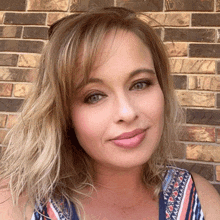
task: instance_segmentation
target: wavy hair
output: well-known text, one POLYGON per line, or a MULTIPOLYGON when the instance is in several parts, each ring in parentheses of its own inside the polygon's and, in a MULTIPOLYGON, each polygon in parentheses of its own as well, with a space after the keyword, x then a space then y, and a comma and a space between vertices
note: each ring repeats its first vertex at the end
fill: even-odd
POLYGON ((93 179, 94 171, 91 164, 91 159, 78 143, 72 126, 70 114, 70 107, 73 95, 77 87, 82 86, 86 83, 94 63, 98 48, 109 31, 122 30, 135 33, 151 51, 158 80, 164 95, 165 103, 165 109, 164 128, 159 145, 149 160, 143 167, 142 179, 144 183, 155 187, 155 195, 159 194, 162 180, 161 175, 169 160, 170 145, 175 146, 176 133, 180 110, 175 97, 170 72, 168 58, 163 44, 155 32, 146 22, 139 18, 139 14, 125 8, 110 7, 68 16, 60 20, 51 26, 49 30, 49 40, 43 51, 39 68, 39 73, 32 90, 22 106, 19 120, 7 135, 6 141, 8 145, 0 161, 0 179, 8 178, 13 199, 15 204, 18 202, 18 197, 25 191, 28 195, 30 201, 34 203, 43 201, 47 202, 49 198, 62 197, 75 204, 78 214, 81 206, 79 199, 84 188, 89 186, 93 187, 93 179))

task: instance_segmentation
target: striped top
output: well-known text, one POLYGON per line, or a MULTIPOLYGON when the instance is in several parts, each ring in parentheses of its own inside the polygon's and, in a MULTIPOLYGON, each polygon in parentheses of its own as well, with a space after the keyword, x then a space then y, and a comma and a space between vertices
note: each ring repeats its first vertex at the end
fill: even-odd
POLYGON ((160 216, 159 220, 204 220, 204 216, 202 211, 201 206, 195 186, 193 179, 191 175, 188 171, 181 169, 177 168, 173 168, 168 170, 165 176, 164 180, 162 184, 162 191, 160 196, 159 207, 160 205, 159 216, 160 216))
MULTIPOLYGON (((159 220, 204 220, 204 216, 202 211, 201 206, 195 186, 193 179, 190 173, 186 170, 172 167, 165 174, 159 201, 159 220)), ((57 220, 79 220, 73 204, 68 206, 67 202, 63 201, 55 202, 51 199, 46 206, 36 206, 31 220, 50 220, 48 219, 57 220), (58 209, 57 203, 60 205, 58 209)))

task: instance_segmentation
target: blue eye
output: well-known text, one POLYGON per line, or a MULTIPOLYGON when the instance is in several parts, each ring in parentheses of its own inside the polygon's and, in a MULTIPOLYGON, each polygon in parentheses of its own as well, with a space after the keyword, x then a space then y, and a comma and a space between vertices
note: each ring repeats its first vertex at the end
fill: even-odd
POLYGON ((140 81, 134 84, 133 85, 130 90, 142 90, 151 85, 152 85, 151 81, 147 80, 149 81, 140 81))
POLYGON ((93 104, 94 104, 100 101, 100 100, 104 98, 104 96, 105 95, 96 93, 94 94, 89 95, 85 98, 84 103, 93 104))

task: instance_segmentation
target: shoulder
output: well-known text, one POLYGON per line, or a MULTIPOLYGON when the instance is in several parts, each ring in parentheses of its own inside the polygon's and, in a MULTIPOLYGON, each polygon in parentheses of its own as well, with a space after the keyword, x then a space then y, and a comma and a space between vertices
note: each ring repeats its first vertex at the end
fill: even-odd
POLYGON ((196 188, 198 195, 204 214, 206 220, 215 220, 220 219, 220 197, 218 193, 214 187, 205 179, 199 175, 195 173, 192 173, 192 177, 195 183, 196 188))
POLYGON ((27 196, 24 195, 19 198, 19 205, 13 205, 13 202, 11 192, 8 186, 7 181, 1 181, 0 184, 0 219, 9 220, 17 220, 24 219, 24 215, 28 218, 26 219, 31 219, 33 208, 28 204, 28 200, 27 196))

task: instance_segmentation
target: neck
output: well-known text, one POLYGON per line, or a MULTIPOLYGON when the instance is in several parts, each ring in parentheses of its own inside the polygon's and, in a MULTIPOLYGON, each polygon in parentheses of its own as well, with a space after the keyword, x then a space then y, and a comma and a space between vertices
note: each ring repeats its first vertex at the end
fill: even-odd
MULTIPOLYGON (((94 178, 94 183, 95 189, 89 197, 85 197, 81 201, 86 212, 92 215, 99 213, 113 215, 108 211, 114 212, 115 216, 121 216, 130 215, 134 213, 157 213, 158 205, 158 199, 155 200, 153 196, 154 192, 153 187, 146 187, 142 182, 142 167, 137 167, 130 169, 114 169, 111 167, 95 165, 94 168, 96 174, 94 178)), ((113 218, 114 219, 121 219, 121 217, 113 218)))
POLYGON ((106 166, 95 165, 96 174, 95 179, 94 178, 96 188, 100 190, 103 189, 114 191, 118 193, 123 191, 130 190, 134 191, 138 190, 144 186, 141 179, 142 167, 136 167, 129 169, 119 169, 106 166))
POLYGON ((110 167, 104 166, 95 165, 95 170, 96 175, 94 179, 94 183, 96 190, 92 196, 94 198, 109 204, 117 204, 118 207, 123 206, 130 207, 135 206, 139 204, 143 201, 146 201, 146 197, 153 199, 153 188, 148 188, 143 184, 141 176, 142 172, 142 167, 136 167, 129 169, 118 169, 110 167))
MULTIPOLYGON (((95 165, 95 170, 96 175, 94 179, 94 184, 96 189, 91 196, 92 199, 96 204, 98 200, 103 206, 105 204, 107 207, 113 204, 119 207, 135 207, 140 205, 144 202, 153 200, 153 188, 147 188, 142 182, 141 173, 142 175, 142 167, 137 167, 130 169, 114 169, 111 167, 95 165)), ((89 203, 92 201, 90 199, 86 201, 89 203)))

